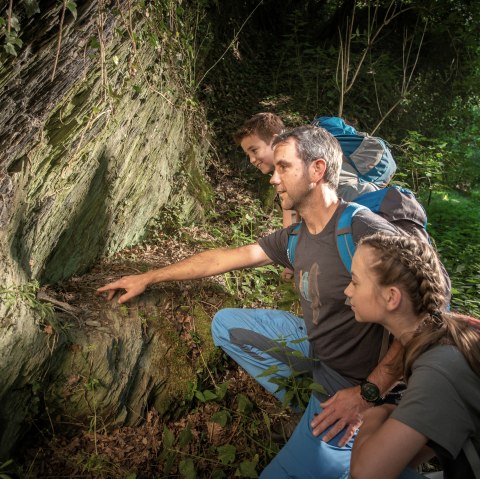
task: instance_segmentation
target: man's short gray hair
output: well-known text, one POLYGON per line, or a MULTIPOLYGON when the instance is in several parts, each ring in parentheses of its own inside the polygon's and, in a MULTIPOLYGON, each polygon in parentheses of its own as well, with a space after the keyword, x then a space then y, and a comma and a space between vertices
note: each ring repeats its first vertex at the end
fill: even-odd
POLYGON ((323 128, 310 125, 305 125, 285 131, 275 137, 272 144, 273 149, 279 144, 284 143, 292 137, 295 141, 295 145, 298 156, 304 161, 306 168, 315 160, 322 159, 326 161, 326 169, 324 177, 325 181, 332 189, 337 190, 343 155, 339 142, 328 131, 323 128))

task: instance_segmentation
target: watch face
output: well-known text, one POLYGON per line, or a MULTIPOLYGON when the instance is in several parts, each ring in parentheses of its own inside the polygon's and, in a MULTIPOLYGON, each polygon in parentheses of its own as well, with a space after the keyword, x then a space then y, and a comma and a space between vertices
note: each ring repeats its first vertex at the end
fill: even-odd
POLYGON ((361 394, 362 396, 366 401, 373 402, 377 401, 380 397, 380 393, 379 389, 375 384, 368 382, 364 382, 361 386, 361 394))

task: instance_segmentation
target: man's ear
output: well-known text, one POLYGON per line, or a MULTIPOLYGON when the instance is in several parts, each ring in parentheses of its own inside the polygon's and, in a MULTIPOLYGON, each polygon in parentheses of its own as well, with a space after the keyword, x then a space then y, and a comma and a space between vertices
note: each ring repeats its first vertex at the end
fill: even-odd
POLYGON ((317 159, 313 161, 312 161, 310 165, 310 170, 312 177, 312 181, 317 182, 321 180, 324 176, 326 171, 326 161, 323 159, 317 159))
POLYGON ((393 311, 399 308, 402 300, 402 291, 398 287, 394 286, 387 286, 382 290, 382 295, 386 303, 387 311, 393 311))

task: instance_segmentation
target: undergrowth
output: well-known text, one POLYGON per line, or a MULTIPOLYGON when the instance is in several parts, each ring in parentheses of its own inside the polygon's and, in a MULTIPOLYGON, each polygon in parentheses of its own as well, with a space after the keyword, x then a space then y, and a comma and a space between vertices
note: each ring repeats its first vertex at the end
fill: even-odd
POLYGON ((433 191, 430 204, 426 206, 429 219, 429 231, 434 239, 441 258, 450 276, 452 283, 452 309, 480 317, 480 259, 478 254, 480 250, 480 191, 476 190, 469 195, 457 192, 445 191, 433 191))

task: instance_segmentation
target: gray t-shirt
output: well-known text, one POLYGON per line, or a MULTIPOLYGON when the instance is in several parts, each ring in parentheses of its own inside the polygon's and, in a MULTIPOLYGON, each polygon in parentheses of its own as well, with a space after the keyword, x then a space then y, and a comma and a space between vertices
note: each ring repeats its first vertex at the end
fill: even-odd
MULTIPOLYGON (((335 213, 321 233, 314 235, 309 233, 305 225, 301 225, 295 250, 295 265, 290 264, 287 254, 287 247, 289 234, 295 225, 276 232, 259 240, 259 244, 273 262, 294 269, 295 283, 299 292, 311 350, 312 357, 321 361, 348 380, 352 384, 356 384, 365 379, 378 363, 383 333, 383 326, 356 322, 352 310, 346 303, 345 289, 349 283, 351 278, 339 255, 336 237, 336 228, 339 216, 348 204, 342 201, 335 213)), ((361 210, 354 217, 352 223, 352 234, 355 244, 362 237, 378 231, 398 233, 395 227, 379 216, 367 210, 361 210)), ((314 379, 321 384, 320 363, 314 362, 314 379)))
POLYGON ((444 469, 444 477, 450 479, 473 479, 474 475, 462 451, 466 438, 471 438, 476 450, 480 452, 480 379, 470 367, 462 354, 456 347, 448 345, 439 345, 430 349, 419 357, 412 366, 412 374, 408 382, 408 386, 399 405, 393 413, 391 417, 409 426, 424 435, 430 440, 428 445, 433 448, 444 469))

